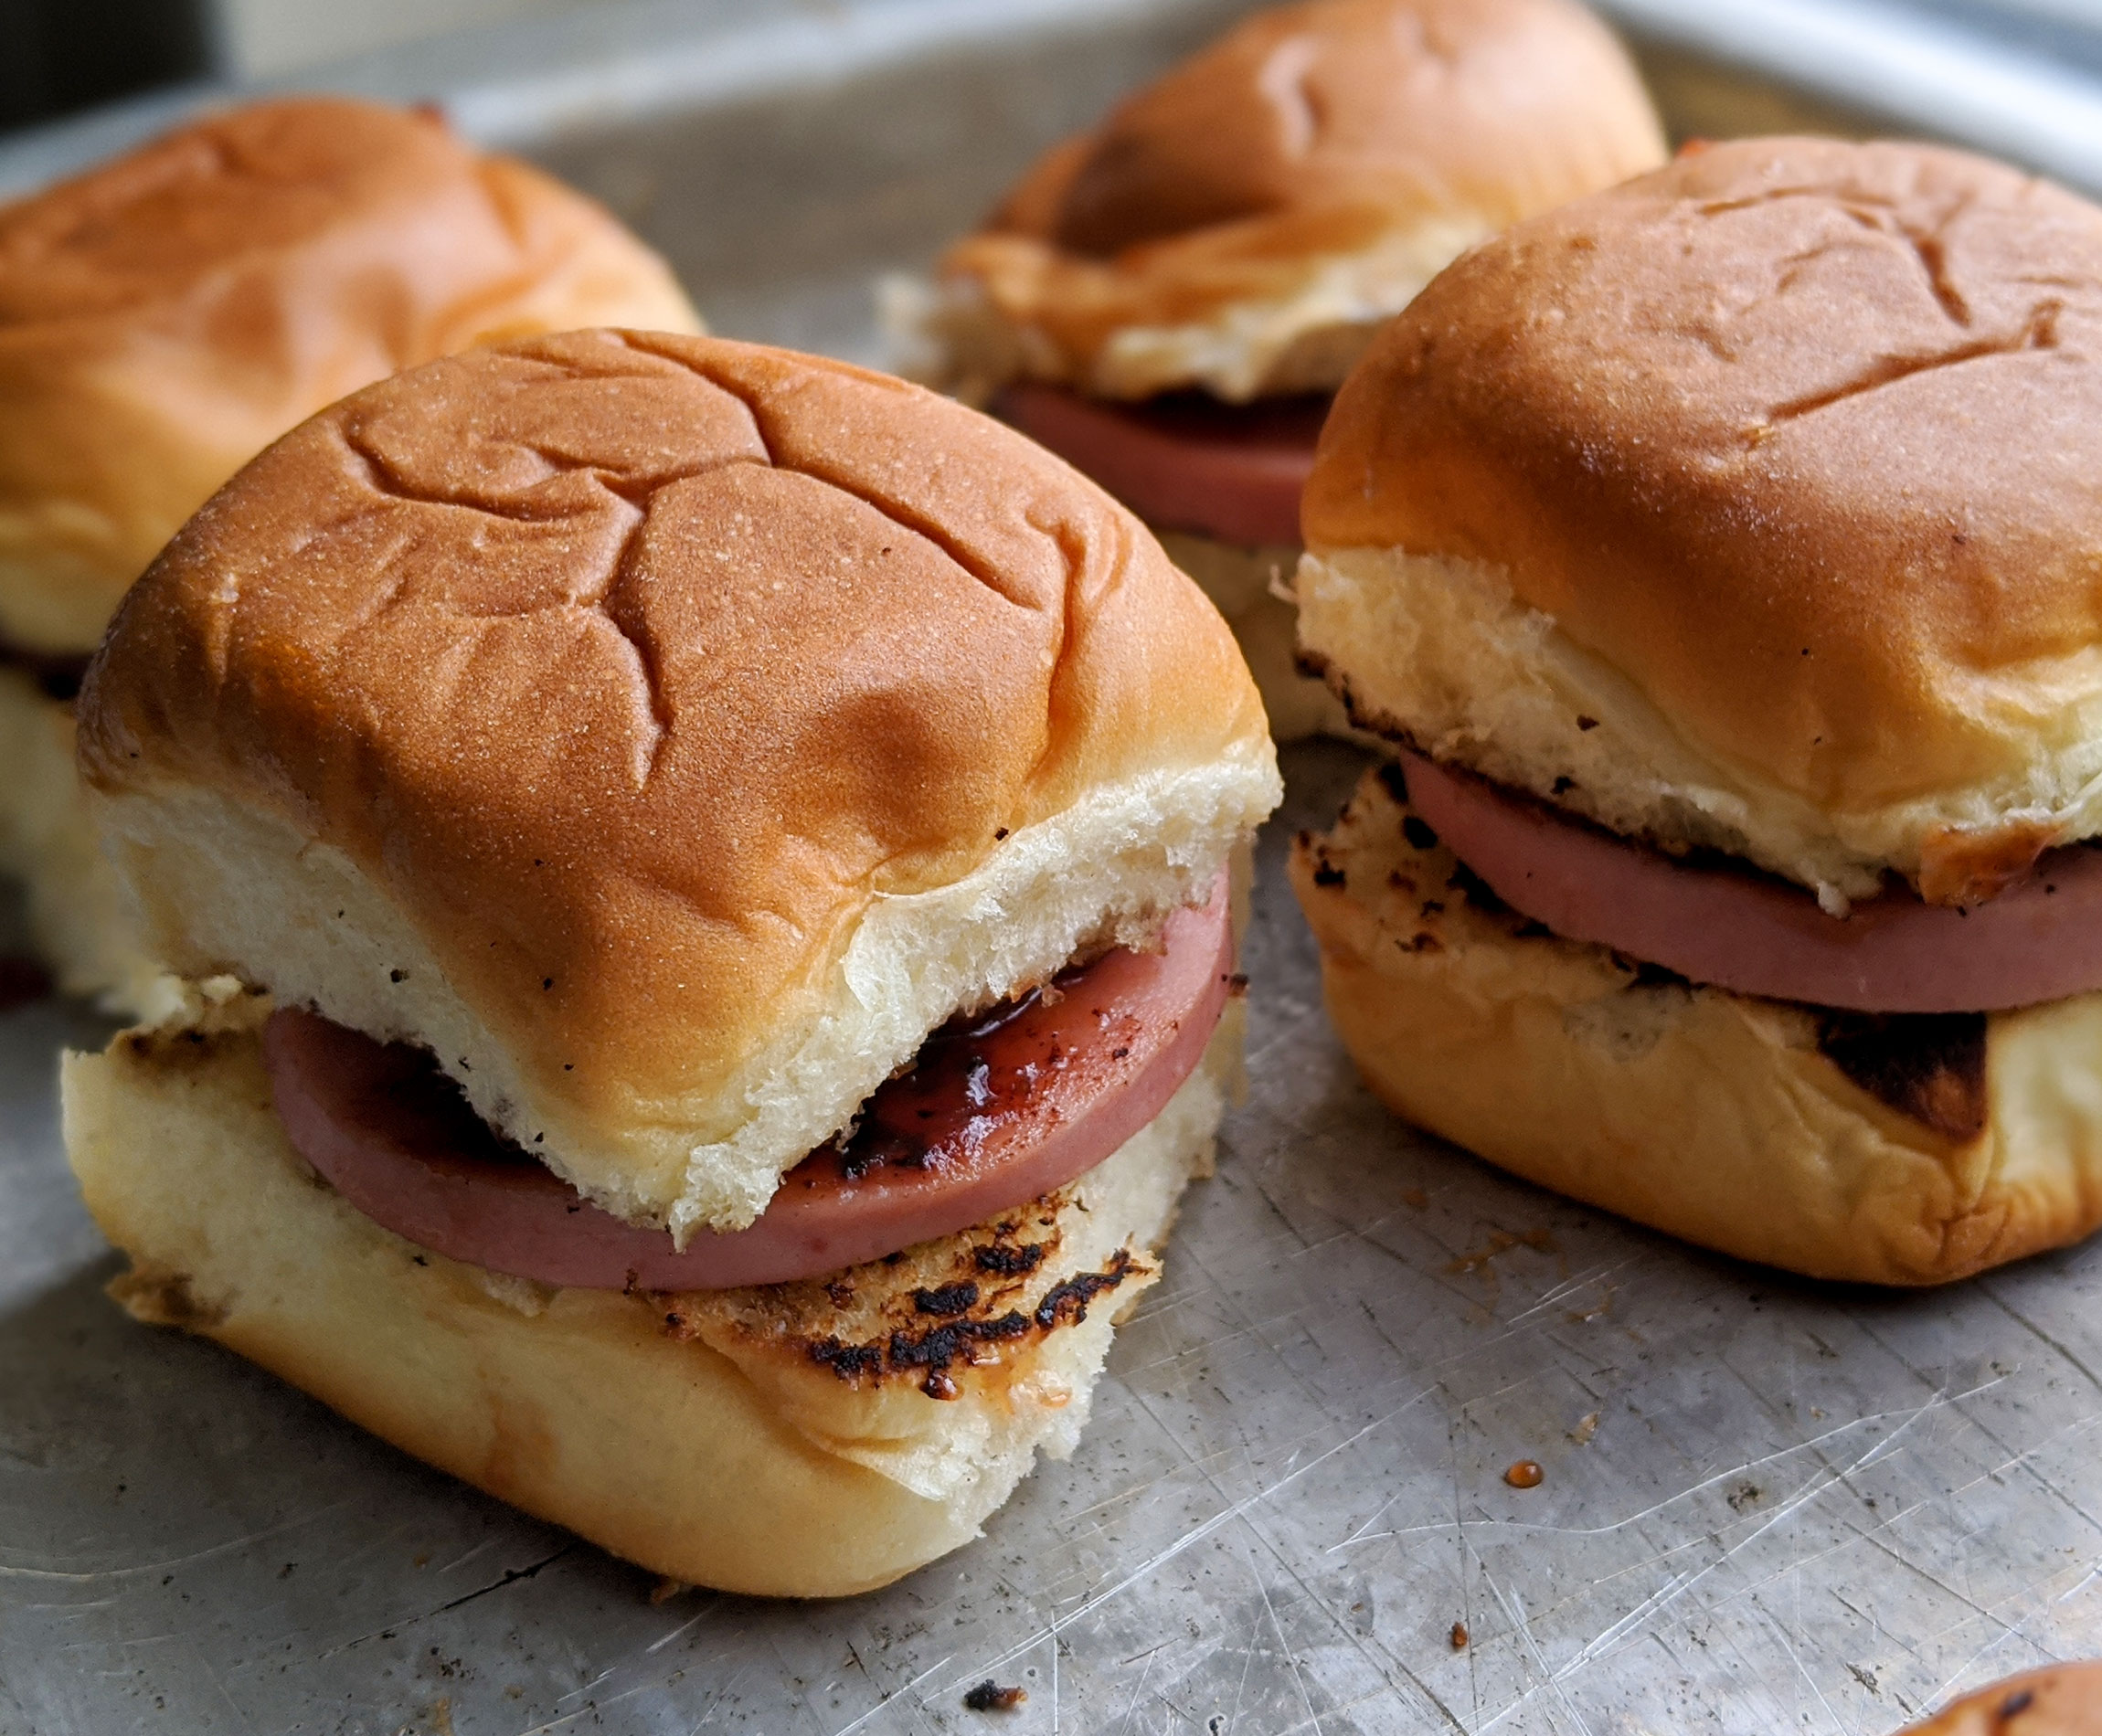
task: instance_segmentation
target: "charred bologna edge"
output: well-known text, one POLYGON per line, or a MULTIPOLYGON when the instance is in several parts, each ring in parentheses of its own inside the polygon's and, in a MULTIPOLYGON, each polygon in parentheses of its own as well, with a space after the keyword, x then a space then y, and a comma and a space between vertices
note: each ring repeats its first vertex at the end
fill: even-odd
MULTIPOLYGON (((263 1032, 277 1110, 295 1148, 353 1206, 415 1244, 471 1264, 552 1285, 668 1291, 736 1287, 819 1276, 972 1226, 1066 1185, 1103 1160, 1154 1118, 1197 1064, 1237 981, 1224 875, 1205 907, 1173 913, 1159 953, 1116 950, 1013 1004, 952 1024, 928 1041, 911 1071, 886 1084, 866 1102, 851 1138, 821 1148, 788 1174, 760 1221, 742 1232, 695 1234, 681 1251, 666 1232, 629 1224, 588 1203, 527 1151, 501 1142, 426 1053, 381 1043, 306 1011, 280 1009, 263 1032)), ((969 1309, 959 1285, 926 1293, 919 1311, 936 1318, 969 1309)))
POLYGON ((1990 901, 1964 908, 1927 905, 1906 887, 1858 904, 1844 919, 1826 914, 1809 892, 1748 867, 1683 861, 1564 813, 1554 806, 1402 750, 1409 803, 1438 837, 1509 906, 1569 939, 1594 943, 1733 992, 1868 1013, 1948 1014, 2013 1009, 2102 989, 2102 849, 2074 847, 2048 852, 2029 877, 1990 901))

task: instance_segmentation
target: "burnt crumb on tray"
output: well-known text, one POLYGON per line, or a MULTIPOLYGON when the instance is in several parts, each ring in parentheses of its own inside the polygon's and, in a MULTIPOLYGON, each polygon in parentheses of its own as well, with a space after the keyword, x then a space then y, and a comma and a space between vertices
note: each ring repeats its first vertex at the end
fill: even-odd
POLYGON ((988 1678, 969 1688, 963 1696, 962 1702, 966 1710, 980 1712, 1012 1710, 1027 1699, 1026 1691, 1019 1686, 1002 1686, 988 1678))
POLYGON ((974 1347, 1015 1339, 1026 1335, 1029 1324, 1018 1311, 1013 1311, 988 1320, 961 1321, 919 1334, 894 1330, 888 1342, 886 1364, 889 1372, 922 1370, 921 1390, 930 1398, 949 1400, 959 1396, 959 1390, 948 1371, 954 1361, 971 1361, 974 1347))
POLYGON ((1891 1108, 1950 1138, 1968 1141, 1983 1132, 1987 1117, 1986 1072, 1988 1024, 1986 1013, 1881 1014, 1825 1011, 1819 1015, 1817 1046, 1848 1078, 1891 1108))

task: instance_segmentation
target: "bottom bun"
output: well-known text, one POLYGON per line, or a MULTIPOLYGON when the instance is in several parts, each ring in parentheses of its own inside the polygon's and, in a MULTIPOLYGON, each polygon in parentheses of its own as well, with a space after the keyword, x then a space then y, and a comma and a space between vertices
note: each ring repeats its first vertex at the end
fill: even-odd
POLYGON ((1730 1254, 1821 1278, 1912 1286, 1944 1282, 2086 1236, 2102 1223, 2102 994, 2088 994, 2013 1012, 1886 1019, 1837 1013, 1689 984, 1594 946, 1565 941, 1498 904, 1407 808, 1394 767, 1371 771, 1329 835, 1300 835, 1290 869, 1295 888, 1321 945, 1328 1010, 1371 1088, 1396 1112, 1532 1181, 1730 1254))
POLYGON ((1297 609, 1271 589, 1273 585, 1289 584, 1302 553, 1297 545, 1279 545, 1248 547, 1154 526, 1155 534, 1172 560, 1205 591, 1233 630, 1262 696, 1273 739, 1282 742, 1325 735, 1383 747, 1380 739, 1354 729, 1342 703, 1322 682, 1300 673, 1296 662, 1297 609))
POLYGON ((2102 1662, 2062 1664, 2009 1678, 1957 1702, 1930 1720, 1908 1728, 1901 1736, 2102 1736, 2102 1662))
POLYGON ((190 1030, 122 1033, 102 1054, 68 1056, 62 1085, 68 1150, 91 1212, 133 1265, 111 1288, 135 1317, 206 1335, 269 1369, 406 1451, 653 1571, 683 1582, 759 1594, 830 1597, 880 1586, 971 1540, 1043 1451, 1064 1457, 1077 1442, 1118 1316, 1148 1284, 1185 1184, 1211 1169, 1214 1135, 1238 1054, 1242 1009, 1233 1002, 1201 1066, 1152 1123, 1068 1189, 970 1231, 816 1282, 676 1296, 546 1288, 424 1253, 355 1212, 295 1157, 272 1107, 257 1032, 268 1001, 227 984, 229 998, 190 1030))
POLYGON ((0 873, 22 884, 32 939, 63 992, 94 1000, 106 1011, 154 1022, 173 1016, 183 1004, 182 986, 151 964, 133 938, 137 927, 117 876, 100 849, 74 768, 74 717, 70 705, 49 697, 20 669, 0 667, 0 763, 9 769, 0 780, 0 873))

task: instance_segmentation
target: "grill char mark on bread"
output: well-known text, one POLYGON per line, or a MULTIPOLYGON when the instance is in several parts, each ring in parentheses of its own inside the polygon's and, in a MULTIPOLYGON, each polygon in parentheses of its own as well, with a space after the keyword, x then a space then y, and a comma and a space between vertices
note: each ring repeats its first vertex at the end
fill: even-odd
POLYGON ((1818 1046, 1844 1074, 1883 1103, 1942 1135, 1964 1142, 1977 1138, 1986 1127, 1989 1107, 1986 1074, 1988 1014, 1980 1013, 1883 1015, 1821 1011, 1818 1021, 1818 1046))
POLYGON ((785 1354, 802 1353, 851 1388, 903 1383, 943 1401, 959 1395, 951 1369, 1014 1353, 1016 1346, 1086 1322, 1089 1305, 1104 1293, 1152 1281, 1155 1270, 1127 1249, 1116 1250, 1099 1270, 1078 1272, 1046 1284, 1030 1276, 1060 1248, 1059 1218, 1076 1193, 1065 1189, 1021 1212, 912 1251, 908 1271, 878 1263, 828 1279, 718 1296, 664 1298, 664 1328, 674 1338, 696 1335, 695 1307, 734 1320, 735 1331, 785 1354), (1018 1269, 988 1279, 987 1255, 1018 1269))

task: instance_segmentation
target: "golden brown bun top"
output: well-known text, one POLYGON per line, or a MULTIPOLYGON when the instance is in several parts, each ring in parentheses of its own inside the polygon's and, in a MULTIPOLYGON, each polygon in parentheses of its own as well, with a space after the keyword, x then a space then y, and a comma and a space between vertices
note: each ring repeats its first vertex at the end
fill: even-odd
MULTIPOLYGON (((991 227, 1036 237, 1077 255, 1105 258, 1194 231, 1258 218, 1329 214, 1346 228, 1350 213, 1466 213, 1499 227, 1655 164, 1663 150, 1657 121, 1634 70, 1607 28, 1574 0, 1308 0, 1258 15, 1122 103, 1095 132, 1049 153, 1000 209, 991 227)), ((1295 252, 1324 245, 1320 224, 1278 237, 1295 252)))
POLYGON ((2102 1663, 2089 1662, 2060 1665, 2013 1678, 1960 1700, 1932 1720, 1909 1728, 1904 1736, 2102 1736, 2102 1663))
POLYGON ((188 514, 267 442, 342 395, 388 374, 478 343, 605 323, 697 330, 693 312, 663 263, 600 207, 520 163, 472 151, 432 118, 335 98, 266 102, 210 116, 91 172, 0 210, 0 633, 43 651, 90 650, 119 594, 188 514))
POLYGON ((1518 227, 1458 261, 1381 335, 1337 398, 1302 506, 1305 536, 1319 551, 1377 545, 1504 567, 1516 595, 1623 675, 1711 755, 1751 767, 1821 810, 1859 811, 1971 787, 2024 790, 2066 812, 2074 799, 2050 784, 2093 732, 2079 721, 2102 683, 2102 209, 2008 168, 1945 148, 1778 138, 1723 144, 1518 227))
POLYGON ((727 341, 599 331, 478 350, 383 381, 313 418, 241 471, 180 534, 125 599, 80 698, 81 767, 109 791, 196 785, 273 810, 361 864, 428 941, 451 985, 536 1074, 563 1079, 580 1112, 615 1120, 738 1067, 808 1005, 872 902, 944 888, 984 864, 1008 838, 1114 784, 1269 755, 1261 705, 1225 623, 1136 520, 1080 475, 1001 424, 927 391, 842 364, 727 341))

